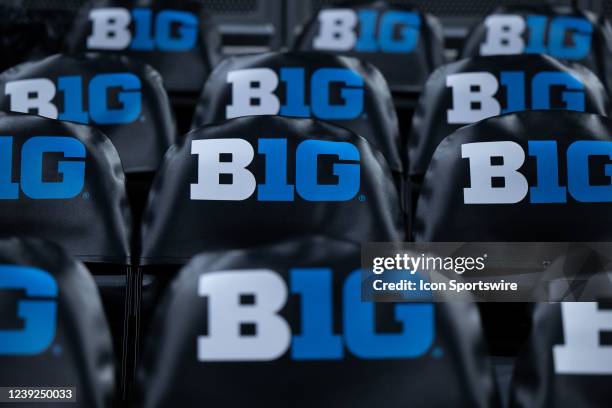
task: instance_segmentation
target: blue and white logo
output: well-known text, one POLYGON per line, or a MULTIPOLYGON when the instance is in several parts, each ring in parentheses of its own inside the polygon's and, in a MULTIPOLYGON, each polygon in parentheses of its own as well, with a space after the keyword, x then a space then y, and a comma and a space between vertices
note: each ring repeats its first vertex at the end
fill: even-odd
POLYGON ((0 330, 0 355, 35 355, 44 352, 51 344, 55 338, 57 318, 57 304, 58 288, 55 279, 48 273, 42 270, 31 267, 7 265, 0 265, 0 291, 9 290, 24 290, 27 297, 19 301, 17 310, 18 316, 23 322, 23 329, 13 330, 0 330))
POLYGON ((48 78, 37 78, 13 81, 7 82, 4 91, 10 99, 10 111, 17 112, 35 114, 45 117, 82 123, 93 123, 102 125, 131 123, 138 119, 141 113, 142 103, 141 82, 139 77, 131 73, 110 73, 95 75, 90 81, 87 87, 87 94, 84 93, 83 85, 84 79, 80 76, 61 76, 57 78, 57 85, 48 78), (116 90, 116 101, 111 101, 111 94, 116 90), (64 98, 59 101, 58 91, 64 98), (84 107, 84 100, 88 100, 88 106, 84 107), (63 111, 59 111, 58 105, 63 106, 63 111))
POLYGON ((209 139, 192 141, 191 153, 198 156, 198 182, 191 185, 190 199, 195 200, 208 200, 237 201, 246 200, 254 194, 257 188, 257 201, 295 201, 295 191, 305 201, 348 201, 356 196, 360 188, 360 152, 352 143, 318 140, 304 140, 296 149, 295 185, 287 183, 287 159, 288 149, 287 138, 258 138, 258 153, 265 157, 265 169, 266 179, 263 184, 258 185, 254 175, 247 167, 252 163, 256 152, 253 147, 247 140, 235 138, 233 139, 209 139), (318 160, 321 155, 336 156, 341 162, 332 164, 332 174, 337 180, 336 184, 319 184, 318 160), (231 175, 231 183, 221 183, 220 175, 231 175), (229 159, 221 160, 222 155, 229 159))
POLYGON ((590 52, 592 40, 593 27, 590 21, 583 17, 571 16, 558 16, 552 17, 534 14, 524 17, 512 14, 496 14, 487 17, 484 23, 486 30, 485 40, 480 47, 480 55, 502 55, 527 53, 532 54, 547 54, 557 58, 571 60, 580 60, 586 58, 590 52))
POLYGON ((380 12, 372 9, 361 9, 357 11, 350 9, 336 8, 321 10, 318 15, 319 31, 313 42, 313 48, 317 50, 342 52, 343 51, 354 51, 364 53, 409 53, 413 51, 418 43, 421 21, 419 14, 413 12, 393 10, 380 12))
POLYGON ((342 293, 342 333, 334 333, 333 271, 328 268, 296 268, 291 270, 288 285, 279 273, 267 269, 222 271, 200 275, 197 294, 208 299, 207 315, 208 333, 197 338, 198 361, 268 361, 280 358, 288 352, 292 360, 342 360, 348 352, 359 359, 404 359, 421 357, 432 347, 435 335, 434 305, 425 303, 396 304, 394 316, 401 329, 399 333, 380 333, 376 331, 375 303, 361 301, 361 278, 359 269, 352 273, 344 283, 342 293), (287 303, 290 295, 298 295, 300 300, 301 324, 298 335, 294 335, 287 321, 280 313, 287 303), (255 325, 255 334, 241 335, 241 324, 255 325), (247 294, 253 301, 248 304, 241 304, 240 298, 247 294))
POLYGON ((28 197, 34 199, 68 199, 76 196, 83 190, 85 179, 85 165, 86 149, 82 142, 75 138, 60 136, 38 136, 29 138, 23 145, 21 151, 21 178, 20 183, 13 181, 13 136, 0 136, 0 199, 18 199, 20 187, 22 192, 28 197), (66 160, 59 160, 57 164, 57 172, 61 177, 60 181, 48 181, 45 176, 43 163, 48 153, 61 153, 66 160))
MULTIPOLYGON (((530 203, 566 203, 568 194, 578 202, 591 203, 612 202, 612 184, 601 185, 591 183, 591 158, 599 156, 612 160, 612 142, 592 140, 575 141, 569 146, 566 153, 567 173, 567 186, 561 186, 559 178, 558 146, 556 140, 529 140, 528 145, 528 155, 534 159, 537 176, 537 184, 530 187, 527 179, 520 171, 526 160, 526 155, 522 145, 512 141, 505 141, 470 143, 461 145, 462 158, 469 159, 470 187, 464 189, 464 204, 509 204, 521 202, 529 194, 530 203), (493 187, 493 179, 503 180, 503 187, 493 187)), ((603 176, 612 178, 612 163, 608 163, 603 166, 603 176)))
POLYGON ((348 120, 356 118, 362 114, 364 106, 364 80, 359 74, 352 70, 345 68, 319 68, 313 73, 308 82, 306 76, 304 68, 293 68, 280 68, 278 75, 274 70, 267 68, 256 68, 231 71, 227 76, 227 81, 231 86, 232 101, 226 108, 226 119, 244 116, 267 115, 277 115, 299 117, 313 117, 326 120, 348 120), (341 86, 339 91, 340 101, 332 103, 332 86, 341 86), (281 101, 276 93, 281 82, 285 85, 285 100, 281 101), (310 94, 310 103, 306 101, 306 94, 310 94))
POLYGON ((451 89, 452 100, 451 109, 447 109, 447 123, 452 124, 470 124, 496 115, 530 109, 559 109, 579 111, 585 111, 585 87, 581 79, 567 72, 561 72, 545 71, 537 73, 528 83, 526 79, 526 73, 522 71, 502 71, 499 79, 493 74, 489 72, 474 72, 454 74, 446 76, 446 86, 451 89), (554 107, 552 95, 553 89, 560 90, 560 104, 554 107), (501 90, 505 90, 506 101, 500 101, 501 90), (531 94, 531 105, 526 104, 527 94, 531 94))
POLYGON ((148 8, 136 8, 132 10, 120 7, 112 7, 110 8, 98 8, 90 11, 89 16, 92 26, 91 33, 87 39, 87 48, 91 50, 124 50, 129 49, 137 51, 150 51, 157 50, 169 52, 187 51, 195 48, 198 36, 198 17, 190 12, 178 10, 163 10, 156 13, 148 8), (133 26, 133 32, 129 27, 133 26))

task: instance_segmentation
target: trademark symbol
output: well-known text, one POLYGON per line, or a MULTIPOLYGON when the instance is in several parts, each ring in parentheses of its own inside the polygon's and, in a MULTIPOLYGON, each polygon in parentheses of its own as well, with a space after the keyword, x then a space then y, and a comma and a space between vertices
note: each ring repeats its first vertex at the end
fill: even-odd
POLYGON ((146 119, 145 118, 143 114, 142 117, 141 115, 139 119, 141 122, 145 122, 146 119))
POLYGON ((57 344, 54 344, 51 350, 52 354, 56 356, 60 356, 61 355, 63 351, 61 345, 57 344))
POLYGON ((361 203, 362 202, 366 201, 366 196, 364 194, 360 194, 362 195, 359 195, 358 199, 361 203))
POLYGON ((90 196, 88 192, 86 192, 82 194, 82 198, 86 200, 89 199, 90 196))
POLYGON ((442 358, 444 354, 443 349, 438 346, 436 346, 436 347, 432 349, 431 356, 435 358, 442 358))

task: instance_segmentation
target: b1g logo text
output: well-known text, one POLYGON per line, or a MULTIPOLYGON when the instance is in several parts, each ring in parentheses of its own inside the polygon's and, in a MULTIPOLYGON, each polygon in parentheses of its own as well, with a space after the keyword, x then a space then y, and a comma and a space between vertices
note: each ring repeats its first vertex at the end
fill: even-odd
POLYGON ((542 15, 529 15, 525 18, 519 15, 506 14, 508 15, 494 15, 487 17, 485 21, 486 35, 485 41, 480 47, 480 55, 519 54, 523 53, 546 54, 562 59, 579 60, 587 57, 591 47, 593 27, 590 21, 581 17, 564 16, 550 17, 542 15), (530 39, 526 42, 523 36, 528 29, 530 39))
POLYGON ((362 359, 416 358, 425 354, 433 344, 435 331, 434 322, 434 306, 430 304, 395 304, 394 318, 401 328, 401 332, 387 333, 377 333, 375 303, 361 301, 361 277, 358 269, 345 280, 342 292, 342 334, 334 333, 334 312, 332 269, 325 268, 295 268, 290 271, 288 286, 281 275, 267 269, 218 272, 200 275, 197 295, 208 298, 207 317, 208 334, 197 337, 198 361, 268 361, 278 359, 290 349, 292 360, 339 360, 345 357, 345 346, 352 355, 362 359), (293 335, 287 321, 279 314, 290 300, 288 295, 298 295, 300 300, 300 322, 299 335, 293 335), (242 336, 240 327, 246 323, 255 326, 254 334, 242 336), (241 304, 241 296, 251 296, 250 304, 241 304))
POLYGON ((403 11, 386 11, 380 12, 375 10, 363 9, 356 11, 349 9, 330 9, 320 11, 318 15, 319 31, 313 42, 313 48, 319 50, 370 52, 397 53, 408 53, 414 50, 418 42, 421 21, 418 13, 403 11), (355 33, 359 25, 359 34, 355 33))
POLYGON ((585 111, 585 96, 584 85, 580 79, 569 73, 546 71, 538 73, 528 82, 524 71, 502 71, 499 80, 490 72, 478 72, 454 74, 446 76, 446 86, 452 90, 452 108, 447 110, 447 123, 452 124, 468 124, 505 113, 534 109, 550 109, 555 108, 568 110, 585 111), (503 108, 497 97, 503 86, 505 90, 506 99, 503 108), (560 95, 558 106, 553 107, 553 89, 559 90, 560 95), (526 103, 527 86, 531 95, 531 106, 526 103))
POLYGON ((163 51, 184 51, 193 49, 196 45, 198 34, 198 18, 193 14, 185 11, 173 10, 165 10, 155 13, 149 8, 136 8, 131 11, 124 8, 117 7, 113 8, 102 8, 91 10, 88 17, 92 23, 92 30, 90 35, 87 39, 87 48, 101 50, 122 50, 129 49, 139 51, 151 51, 157 49, 163 51), (133 23, 133 33, 129 28, 133 23))
MULTIPOLYGON (((469 160, 470 188, 464 188, 464 204, 508 204, 521 202, 529 193, 530 203, 566 203, 568 193, 578 202, 612 202, 612 184, 601 185, 591 183, 592 174, 591 169, 599 169, 590 162, 593 157, 603 156, 612 161, 612 141, 576 141, 569 146, 566 153, 567 173, 567 187, 560 185, 557 142, 553 140, 529 140, 528 145, 528 153, 535 161, 537 185, 530 187, 527 179, 519 170, 527 160, 525 152, 520 144, 510 141, 470 143, 461 145, 462 157, 469 160), (503 187, 494 187, 493 179, 503 180, 503 187)), ((612 177, 612 162, 603 166, 601 176, 612 177)))
POLYGON ((10 110, 16 112, 31 113, 50 118, 85 123, 93 122, 102 125, 131 123, 140 117, 142 107, 141 82, 137 75, 129 73, 113 73, 109 74, 99 74, 93 77, 87 85, 87 96, 88 106, 84 110, 84 91, 83 78, 79 76, 61 76, 57 78, 57 85, 49 79, 41 78, 18 80, 6 83, 5 94, 10 97, 10 110), (58 108, 58 91, 63 97, 63 109, 60 113, 58 108))
MULTIPOLYGON (((24 321, 22 329, 0 329, 0 355, 34 355, 44 352, 51 344, 55 337, 56 332, 57 302, 58 290, 57 283, 51 275, 44 271, 36 268, 10 265, 0 265, 0 291, 24 290, 27 297, 19 301, 17 308, 17 317, 24 321)), ((0 310, 1 314, 7 310, 0 310)))
POLYGON ((355 197, 360 189, 360 152, 352 143, 317 140, 306 140, 300 143, 295 152, 295 186, 287 182, 287 139, 280 138, 272 139, 262 138, 258 140, 258 153, 265 158, 265 182, 258 185, 254 175, 247 167, 253 162, 255 153, 253 146, 245 139, 212 139, 192 141, 191 153, 198 156, 198 182, 191 185, 191 200, 215 200, 236 201, 245 200, 252 196, 257 188, 257 201, 294 201, 294 190, 305 201, 346 201, 355 197), (332 175, 338 181, 334 184, 319 184, 318 160, 321 155, 336 156, 340 162, 332 164, 332 175), (221 175, 231 178, 231 183, 221 183, 221 175))
POLYGON ((0 199, 19 199, 20 184, 23 193, 28 197, 34 199, 66 199, 73 198, 83 190, 85 175, 85 164, 86 150, 84 145, 77 139, 71 137, 49 136, 42 136, 32 137, 25 141, 21 149, 20 183, 13 181, 13 177, 19 177, 19 175, 13 175, 13 138, 9 136, 0 136, 0 199), (43 171, 43 163, 47 155, 61 153, 64 159, 57 162, 58 181, 49 181, 43 171))
POLYGON ((612 346, 603 344, 601 339, 604 332, 612 333, 612 310, 606 310, 595 302, 560 302, 564 344, 553 346, 553 353, 555 372, 559 374, 612 375, 612 346))
POLYGON ((280 68, 280 76, 270 68, 254 68, 228 72, 227 81, 231 85, 232 93, 232 102, 226 108, 226 118, 259 115, 276 115, 300 117, 315 117, 321 119, 354 119, 362 114, 364 103, 364 80, 360 75, 350 69, 342 68, 319 68, 307 79, 304 68, 280 68), (278 89, 280 81, 284 83, 285 89, 285 99, 283 105, 275 93, 278 89), (341 85, 339 96, 340 101, 332 101, 332 88, 337 85, 341 85), (307 86, 310 91, 310 106, 305 102, 307 86))

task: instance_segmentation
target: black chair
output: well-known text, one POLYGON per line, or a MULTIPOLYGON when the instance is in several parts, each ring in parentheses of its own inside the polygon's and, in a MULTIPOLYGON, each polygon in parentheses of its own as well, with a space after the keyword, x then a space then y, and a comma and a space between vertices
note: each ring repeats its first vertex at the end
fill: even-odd
POLYGON ((127 55, 143 61, 151 65, 162 75, 166 89, 170 92, 199 92, 210 70, 219 58, 220 45, 218 34, 200 4, 181 0, 177 1, 157 0, 138 1, 92 0, 83 5, 75 19, 73 27, 66 37, 66 50, 71 53, 97 52, 121 54, 127 55))
MULTIPOLYGON (((29 236, 46 239, 59 245, 73 257, 85 263, 94 275, 111 328, 115 349, 122 350, 133 317, 129 301, 131 288, 131 219, 125 185, 125 180, 118 155, 111 142, 100 132, 88 126, 22 114, 5 114, 0 117, 0 144, 2 182, 0 206, 0 230, 2 236, 29 236)), ((124 369, 120 363, 117 368, 124 369)))
POLYGON ((304 236, 254 248, 202 253, 183 268, 166 293, 147 338, 147 346, 139 373, 139 389, 143 407, 159 407, 177 403, 185 407, 207 406, 304 407, 373 407, 383 403, 389 407, 496 407, 497 403, 490 363, 486 355, 476 305, 472 303, 374 303, 361 301, 360 246, 353 242, 321 236, 304 236))
POLYGON ((480 55, 513 55, 525 53, 536 54, 547 54, 562 60, 580 63, 593 71, 606 86, 608 90, 612 89, 612 50, 610 46, 612 39, 612 27, 603 15, 599 15, 577 6, 575 1, 570 5, 536 4, 499 7, 477 24, 468 36, 461 53, 462 57, 470 57, 480 55))
MULTIPOLYGON (((324 5, 303 26, 293 45, 293 50, 304 51, 317 51, 354 57, 370 63, 379 69, 388 83, 393 95, 404 140, 408 133, 412 117, 419 95, 429 75, 446 60, 444 46, 444 36, 441 24, 432 14, 422 12, 413 4, 403 4, 378 0, 372 1, 346 1, 337 3, 306 0, 297 5, 292 5, 293 9, 324 5)), ((304 23, 303 13, 292 18, 299 18, 298 23, 304 23)))
POLYGON ((301 51, 317 51, 355 57, 371 63, 381 71, 393 92, 419 92, 432 71, 445 62, 442 29, 438 20, 432 15, 423 13, 413 6, 388 3, 384 1, 368 1, 344 2, 339 5, 327 6, 319 10, 316 14, 304 27, 301 34, 295 41, 294 49, 301 51))
POLYGON ((46 405, 66 405, 61 401, 71 401, 68 405, 79 407, 111 408, 117 406, 118 398, 116 391, 113 347, 109 328, 98 291, 90 273, 82 263, 75 260, 56 245, 37 239, 0 238, 0 321, 2 325, 0 332, 0 384, 4 387, 12 387, 15 400, 27 403, 26 395, 19 395, 25 387, 72 387, 68 390, 58 391, 50 395, 56 399, 46 405))
MULTIPOLYGON (((414 220, 413 236, 416 241, 431 242, 578 242, 611 241, 612 235, 607 223, 612 222, 611 199, 605 151, 612 148, 612 122, 607 118, 599 115, 568 111, 525 111, 487 119, 476 124, 461 128, 445 139, 437 148, 425 177, 414 220)), ((483 321, 495 353, 499 355, 515 355, 529 334, 531 313, 524 303, 503 304, 496 303, 483 305, 483 321)))

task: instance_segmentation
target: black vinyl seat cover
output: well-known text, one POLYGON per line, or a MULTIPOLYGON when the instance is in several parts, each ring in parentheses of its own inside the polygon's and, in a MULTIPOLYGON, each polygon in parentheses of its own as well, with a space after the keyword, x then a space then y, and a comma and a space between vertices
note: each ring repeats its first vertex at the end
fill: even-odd
POLYGON ((292 407, 370 407, 383 405, 390 407, 496 407, 495 389, 482 337, 478 312, 474 303, 381 303, 362 302, 360 296, 360 246, 354 243, 321 236, 304 236, 257 248, 201 253, 183 268, 166 293, 150 332, 138 377, 143 407, 152 408, 178 404, 184 407, 217 406, 292 407))
POLYGON ((419 11, 415 7, 397 4, 391 4, 385 1, 347 1, 329 6, 323 7, 304 27, 294 46, 295 51, 318 51, 355 57, 372 64, 380 70, 394 92, 418 92, 426 81, 431 72, 445 61, 442 28, 437 18, 419 11))
POLYGON ((192 124, 192 128, 207 124, 220 122, 234 117, 260 114, 305 117, 327 121, 349 129, 364 138, 383 153, 399 187, 403 188, 404 171, 400 149, 401 143, 397 117, 390 92, 384 78, 376 68, 353 58, 340 57, 318 52, 272 52, 255 55, 227 57, 213 70, 201 93, 192 124), (272 87, 266 83, 273 80, 275 75, 277 79, 277 85, 272 87), (260 88, 254 87, 252 82, 266 81, 260 88), (253 103, 250 98, 262 99, 253 103), (323 91, 322 100, 319 96, 323 91))
POLYGON ((74 23, 66 38, 65 50, 70 53, 100 52, 122 54, 139 59, 154 67, 163 77, 166 89, 170 92, 192 93, 200 91, 210 71, 220 58, 220 36, 200 3, 186 0, 90 0, 83 5, 75 18, 74 23))
MULTIPOLYGON (((525 111, 487 119, 457 130, 439 145, 425 178, 415 217, 414 238, 418 241, 609 242, 612 238, 609 226, 612 220, 609 168, 612 157, 612 120, 599 115, 568 111, 525 111)), ((610 401, 611 355, 608 335, 612 325, 608 291, 600 304, 586 302, 538 303, 526 307, 531 310, 524 320, 532 320, 526 331, 528 342, 519 353, 515 365, 510 396, 510 408, 534 408, 607 407, 610 401)), ((506 330, 505 336, 512 337, 523 322, 519 317, 526 312, 524 305, 514 304, 489 304, 488 316, 504 323, 496 328, 506 330)), ((610 288, 609 271, 606 285, 597 284, 597 288, 610 288)))
POLYGON ((612 299, 612 278, 609 271, 591 277, 585 284, 586 290, 595 290, 602 301, 592 302, 540 303, 535 306, 532 333, 527 345, 516 360, 510 395, 510 408, 561 408, 584 407, 603 408, 609 406, 612 395, 610 384, 612 380, 612 349, 608 340, 612 325, 612 311, 609 304, 612 299))
POLYGON ((538 4, 528 5, 524 4, 499 7, 473 28, 466 40, 461 54, 462 58, 480 55, 534 53, 547 54, 559 59, 579 63, 589 68, 602 80, 608 90, 612 90, 612 27, 603 15, 597 15, 591 11, 566 5, 538 4))
POLYGON ((515 111, 535 109, 559 109, 580 110, 607 116, 610 108, 608 95, 603 85, 592 72, 578 64, 564 64, 548 55, 523 55, 478 57, 464 59, 439 67, 429 79, 419 100, 408 139, 408 173, 413 189, 418 190, 436 148, 446 137, 461 127, 485 118, 515 111))
POLYGON ((95 283, 84 265, 70 257, 57 246, 41 240, 9 238, 0 240, 0 318, 3 324, 0 330, 0 386, 18 389, 25 387, 76 387, 76 402, 63 404, 45 403, 46 406, 70 406, 86 408, 109 408, 113 406, 115 395, 115 376, 111 338, 95 283))
POLYGON ((0 110, 38 114, 43 116, 89 124, 102 130, 111 140, 119 153, 124 170, 128 174, 139 172, 154 172, 158 167, 165 152, 176 138, 175 121, 161 77, 152 67, 125 56, 89 53, 85 55, 74 56, 57 54, 38 61, 23 63, 0 74, 0 110), (38 92, 38 98, 27 99, 28 92, 38 92), (49 101, 56 108, 49 110, 49 101), (54 89, 54 95, 48 94, 54 89))
POLYGON ((0 175, 0 235, 36 236, 59 244, 72 256, 84 262, 97 262, 127 265, 130 261, 131 218, 126 195, 125 180, 118 155, 110 140, 99 131, 88 126, 30 115, 10 113, 0 115, 0 175))
POLYGON ((467 242, 495 241, 504 242, 577 242, 610 241, 612 237, 609 226, 612 221, 610 180, 608 174, 609 161, 612 156, 612 120, 600 115, 569 111, 524 111, 487 119, 460 129, 449 136, 438 146, 424 180, 415 215, 413 236, 416 241, 467 242))
POLYGON ((381 155, 364 139, 347 130, 324 122, 275 116, 249 116, 195 129, 170 150, 154 182, 143 219, 141 264, 182 264, 202 250, 249 247, 311 233, 325 233, 335 238, 346 239, 353 242, 402 240, 405 236, 405 219, 391 175, 381 155))

